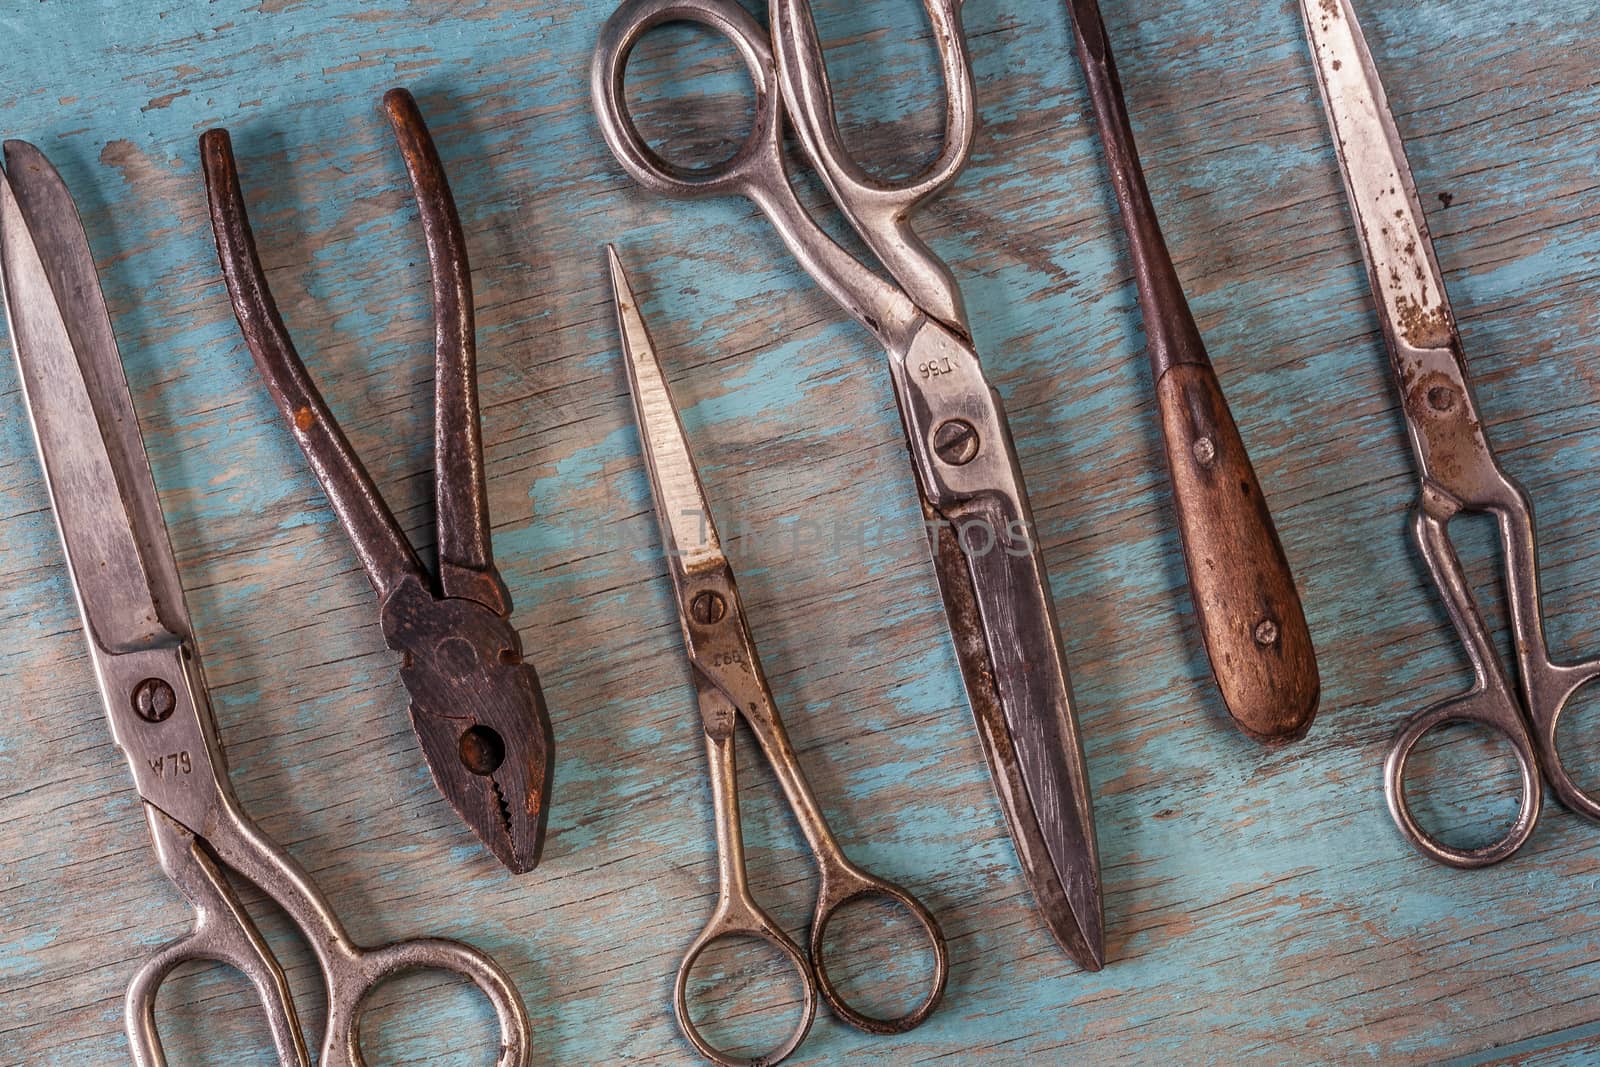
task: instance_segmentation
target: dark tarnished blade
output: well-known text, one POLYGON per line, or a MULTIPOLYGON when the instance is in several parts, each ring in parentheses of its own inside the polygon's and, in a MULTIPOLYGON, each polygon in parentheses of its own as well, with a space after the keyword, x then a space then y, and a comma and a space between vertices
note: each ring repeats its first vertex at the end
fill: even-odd
POLYGON ((1100 970, 1104 964, 1104 919, 1098 855, 1087 772, 1071 706, 1071 695, 1045 574, 1035 544, 1030 552, 1002 550, 968 554, 952 527, 978 522, 998 531, 1012 529, 999 501, 942 521, 930 510, 926 515, 935 569, 959 663, 989 769, 1028 884, 1054 938, 1086 970, 1100 970), (986 618, 981 604, 985 599, 991 608, 986 618))
POLYGON ((83 615, 92 637, 109 652, 132 651, 190 636, 188 616, 147 459, 87 241, 73 201, 56 171, 38 150, 22 141, 8 141, 3 145, 7 176, 0 180, 0 241, 7 312, 30 415, 83 615))

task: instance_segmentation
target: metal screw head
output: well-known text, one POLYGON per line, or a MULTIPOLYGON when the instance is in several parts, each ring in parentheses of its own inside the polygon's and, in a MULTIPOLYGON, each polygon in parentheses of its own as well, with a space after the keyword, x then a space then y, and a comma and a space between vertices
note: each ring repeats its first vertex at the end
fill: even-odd
POLYGON ((1430 388, 1427 393, 1427 399, 1429 404, 1434 410, 1442 413, 1450 411, 1455 406, 1455 397, 1454 390, 1447 386, 1437 385, 1430 388))
POLYGON ((1192 452, 1197 462, 1208 468, 1213 462, 1216 455, 1215 443, 1208 437, 1200 437, 1193 442, 1192 452))
POLYGON ((691 602, 690 610, 693 620, 702 625, 709 625, 719 621, 726 615, 726 602, 717 592, 706 590, 696 595, 691 602))
POLYGON ((136 686, 132 694, 132 705, 137 714, 146 721, 153 723, 162 722, 172 714, 176 706, 175 694, 172 688, 165 680, 157 678, 147 678, 136 686))
POLYGON ((953 466, 965 465, 977 456, 980 443, 977 431, 971 424, 961 419, 950 419, 941 424, 935 431, 933 438, 934 451, 943 462, 953 466))
POLYGON ((1279 634, 1279 629, 1276 623, 1269 619, 1264 619, 1256 625, 1254 632, 1254 638, 1259 645, 1270 646, 1278 640, 1279 634))

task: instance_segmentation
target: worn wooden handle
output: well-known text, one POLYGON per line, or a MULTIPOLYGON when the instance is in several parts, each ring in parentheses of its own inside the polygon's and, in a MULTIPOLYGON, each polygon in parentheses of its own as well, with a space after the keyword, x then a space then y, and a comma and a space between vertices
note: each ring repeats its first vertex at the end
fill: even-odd
POLYGON ((1228 709, 1241 731, 1265 743, 1282 743, 1301 738, 1310 727, 1318 705, 1320 685, 1314 650, 1293 578, 1254 471, 1212 368, 1207 364, 1181 363, 1170 366, 1157 382, 1156 391, 1192 597, 1217 684, 1228 709))

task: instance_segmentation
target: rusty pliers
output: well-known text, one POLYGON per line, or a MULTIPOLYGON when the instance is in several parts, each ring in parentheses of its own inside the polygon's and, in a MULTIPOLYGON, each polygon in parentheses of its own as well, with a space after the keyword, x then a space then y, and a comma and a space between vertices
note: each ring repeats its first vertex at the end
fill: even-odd
POLYGON ((478 412, 472 290, 462 228, 438 153, 411 94, 395 88, 384 97, 385 110, 401 148, 419 208, 431 268, 436 340, 435 470, 438 576, 431 578, 317 390, 291 341, 266 282, 249 223, 227 132, 217 128, 203 134, 200 144, 215 241, 236 317, 260 373, 351 539, 379 599, 381 624, 388 646, 402 653, 401 677, 411 697, 411 719, 438 789, 494 855, 516 874, 528 871, 539 861, 547 819, 553 752, 551 727, 536 674, 524 660, 519 634, 509 619, 511 600, 493 560, 478 412))

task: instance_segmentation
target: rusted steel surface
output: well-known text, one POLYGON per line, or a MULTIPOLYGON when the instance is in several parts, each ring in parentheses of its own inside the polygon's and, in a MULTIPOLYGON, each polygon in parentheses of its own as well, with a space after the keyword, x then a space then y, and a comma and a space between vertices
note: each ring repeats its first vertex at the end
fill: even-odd
POLYGON ((463 235, 442 164, 412 96, 401 88, 387 92, 383 101, 406 162, 425 233, 433 282, 435 341, 434 475, 437 577, 429 575, 321 396, 294 348, 265 278, 249 222, 228 134, 213 128, 200 141, 218 257, 241 331, 269 392, 286 419, 378 594, 381 625, 389 647, 401 653, 400 676, 411 698, 410 717, 436 785, 480 840, 514 874, 536 867, 544 844, 554 754, 551 726, 534 669, 524 661, 520 635, 509 619, 511 602, 492 555, 479 422, 471 282, 463 235))
MULTIPOLYGON (((1081 974, 1042 933, 994 798, 948 639, 882 357, 742 202, 670 203, 640 194, 599 141, 588 107, 587 61, 608 4, 114 1, 67 17, 61 4, 6 5, 0 129, 45 148, 78 198, 105 284, 242 805, 312 873, 362 943, 434 931, 473 942, 507 965, 530 1007, 539 1063, 693 1063, 671 1017, 672 973, 712 909, 713 835, 692 686, 641 468, 600 244, 619 242, 685 420, 725 541, 786 727, 845 849, 862 864, 916 890, 946 929, 952 975, 942 1006, 908 1036, 865 1036, 822 1016, 795 1063, 1205 1062, 1588 1063, 1600 1050, 1600 829, 1553 805, 1520 855, 1488 871, 1443 871, 1404 844, 1384 811, 1380 762, 1404 715, 1460 688, 1466 668, 1405 527, 1417 480, 1294 3, 1101 1, 1162 227, 1300 584, 1324 684, 1317 726, 1297 745, 1268 752, 1227 725, 1189 605, 1126 250, 1062 4, 966 4, 980 121, 972 165, 922 216, 925 237, 951 264, 1016 438, 1054 588, 1087 748, 1106 888, 1107 968, 1081 974), (218 124, 232 130, 267 275, 334 415, 424 558, 433 531, 433 324, 424 239, 377 98, 402 83, 420 100, 450 178, 473 271, 489 516, 520 639, 544 684, 559 757, 541 866, 514 878, 482 848, 434 788, 358 560, 251 364, 216 264, 196 137, 218 124)), ((1600 515, 1600 92, 1592 62, 1600 15, 1591 0, 1367 2, 1362 11, 1428 211, 1490 439, 1538 504, 1550 641, 1560 653, 1596 647, 1600 515)), ((0 1020, 0 1064, 122 1063, 121 998, 130 974, 188 918, 153 860, 122 759, 106 732, 9 356, 0 362, 0 1020)), ((867 160, 938 151, 937 78, 921 5, 817 2, 846 141, 867 160)), ((630 80, 647 136, 685 135, 715 154, 744 107, 736 61, 704 34, 667 28, 642 43, 630 80), (667 103, 705 90, 712 118, 698 122, 667 103), (705 81, 679 89, 682 51, 705 81)), ((467 990, 428 976, 381 989, 363 1030, 373 1063, 482 1064, 493 1048, 491 1013, 467 990)), ((226 973, 179 972, 160 1002, 174 1064, 262 1062, 269 1039, 250 990, 226 973)), ((750 880, 784 929, 803 929, 816 887, 797 873, 802 843, 741 739, 750 880)), ((1505 774, 1464 780, 1422 810, 1433 826, 1512 814, 1505 774)), ((269 912, 262 923, 317 1025, 315 966, 269 912)), ((1461 555, 1493 610, 1491 530, 1470 530, 1461 555)), ((1469 769, 1483 749, 1468 736, 1428 755, 1425 770, 1469 769)))

